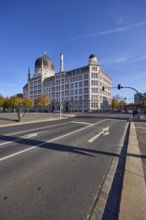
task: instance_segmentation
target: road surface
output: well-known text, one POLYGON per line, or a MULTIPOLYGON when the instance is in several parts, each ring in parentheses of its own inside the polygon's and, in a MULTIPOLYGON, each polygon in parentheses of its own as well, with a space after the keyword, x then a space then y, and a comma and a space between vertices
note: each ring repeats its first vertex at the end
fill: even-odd
MULTIPOLYGON (((0 219, 5 220, 26 220, 31 219, 40 220, 81 220, 92 219, 92 214, 100 199, 102 189, 107 181, 108 175, 114 160, 119 160, 121 150, 123 146, 129 122, 120 118, 96 117, 96 115, 85 115, 82 117, 73 118, 62 120, 29 124, 0 128, 0 219)), ((108 183, 112 184, 112 177, 108 183)), ((105 191, 105 195, 109 192, 105 191)))

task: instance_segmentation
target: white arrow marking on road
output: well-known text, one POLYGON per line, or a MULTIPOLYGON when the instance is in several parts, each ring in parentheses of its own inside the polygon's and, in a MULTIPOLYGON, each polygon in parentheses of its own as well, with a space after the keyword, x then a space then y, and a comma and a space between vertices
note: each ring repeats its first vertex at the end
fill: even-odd
MULTIPOLYGON (((46 144, 46 143, 50 143, 63 138, 71 135, 81 131, 89 128, 93 126, 94 125, 89 125, 83 128, 78 129, 72 132, 70 132, 64 135, 56 137, 56 138, 49 140, 43 143, 39 144, 35 146, 33 146, 29 148, 23 150, 10 155, 6 156, 2 158, 0 158, 0 162, 1 161, 8 159, 12 157, 16 157, 14 156, 19 155, 26 152, 37 148, 46 144)), ((95 125, 96 125, 108 120, 109 119, 105 119, 103 120, 102 120, 94 124, 95 125)), ((21 137, 20 139, 16 139, 15 142, 21 140, 21 137)), ((13 141, 9 142, 6 144, 11 143, 15 141, 13 141)), ((3 146, 5 143, 2 143, 3 146)))
MULTIPOLYGON (((12 141, 7 141, 3 143, 0 143, 0 146, 6 145, 12 143, 17 142, 23 139, 30 138, 38 135, 38 133, 33 133, 26 135, 21 137, 21 138, 16 139, 12 141)), ((41 133, 40 131, 39 133, 41 133)))
POLYGON ((104 136, 105 135, 109 135, 109 129, 110 127, 109 126, 103 129, 102 130, 101 132, 95 135, 95 136, 88 140, 89 143, 91 143, 96 140, 96 139, 102 135, 104 136))
POLYGON ((30 138, 38 135, 38 133, 33 133, 29 134, 21 137, 24 138, 30 138))

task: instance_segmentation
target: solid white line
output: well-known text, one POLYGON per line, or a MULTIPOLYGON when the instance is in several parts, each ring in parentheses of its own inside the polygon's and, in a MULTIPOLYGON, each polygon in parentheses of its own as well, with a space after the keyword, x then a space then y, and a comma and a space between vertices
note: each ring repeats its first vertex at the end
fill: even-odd
POLYGON ((84 124, 89 125, 95 125, 93 123, 89 123, 77 121, 72 121, 72 123, 84 124))
MULTIPOLYGON (((37 147, 35 146, 32 147, 28 149, 23 150, 15 153, 2 158, 0 158, 0 161, 2 161, 10 158, 15 156, 19 154, 21 154, 25 152, 33 149, 37 147)), ((38 144, 38 146, 39 146, 39 145, 38 144)))
POLYGON ((98 122, 92 125, 89 125, 83 128, 81 128, 72 132, 70 132, 66 134, 55 138, 47 141, 44 143, 42 143, 36 146, 33 146, 29 148, 15 153, 2 158, 0 158, 0 161, 2 161, 10 158, 23 153, 31 150, 44 145, 47 143, 49 143, 62 138, 66 137, 70 135, 78 132, 93 126, 94 125, 101 123, 109 119, 105 119, 103 120, 98 122))
POLYGON ((0 146, 6 145, 11 143, 18 142, 20 140, 22 140, 22 138, 19 138, 12 141, 8 141, 3 143, 0 143, 0 146))

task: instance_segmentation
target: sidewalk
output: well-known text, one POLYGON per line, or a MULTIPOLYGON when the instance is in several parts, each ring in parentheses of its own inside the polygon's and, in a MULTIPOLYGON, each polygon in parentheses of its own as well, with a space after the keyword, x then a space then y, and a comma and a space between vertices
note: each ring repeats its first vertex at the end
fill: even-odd
POLYGON ((136 131, 139 144, 139 146, 142 157, 141 156, 143 166, 145 181, 146 183, 146 120, 143 121, 135 122, 136 131))
POLYGON ((17 113, 0 113, 0 127, 3 126, 17 125, 25 123, 45 121, 55 120, 58 119, 62 119, 66 117, 73 117, 74 115, 70 113, 68 114, 61 114, 61 116, 60 117, 60 113, 39 113, 35 112, 37 113, 25 113, 23 117, 22 117, 20 122, 18 122, 18 117, 17 113))
POLYGON ((136 122, 131 122, 127 153, 125 169, 123 185, 121 200, 120 206, 119 219, 120 220, 145 220, 146 218, 146 184, 145 186, 146 180, 146 127, 146 121, 141 122, 139 121, 134 121, 136 122))

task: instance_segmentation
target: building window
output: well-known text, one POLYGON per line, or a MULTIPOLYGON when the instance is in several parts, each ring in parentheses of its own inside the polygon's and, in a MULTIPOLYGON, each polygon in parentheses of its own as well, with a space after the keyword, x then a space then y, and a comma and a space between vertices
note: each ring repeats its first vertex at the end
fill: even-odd
POLYGON ((84 88, 84 94, 87 94, 88 92, 88 88, 84 88))
POLYGON ((65 83, 69 83, 69 79, 65 79, 65 83))
POLYGON ((65 91, 65 96, 68 96, 69 95, 69 91, 65 91))
POLYGON ((84 81, 84 86, 88 86, 88 81, 84 81))
POLYGON ((74 90, 71 90, 71 95, 74 95, 74 90))
POLYGON ((69 84, 66 84, 65 87, 65 89, 69 89, 69 84))
POLYGON ((82 89, 79 89, 79 94, 82 94, 82 89))
POLYGON ((84 95, 84 100, 88 100, 89 99, 88 95, 84 95))
POLYGON ((75 93, 76 96, 78 94, 78 90, 76 88, 75 93))
POLYGON ((88 79, 89 78, 89 74, 85 74, 84 77, 84 79, 88 79))
POLYGON ((79 87, 82 87, 82 82, 79 82, 79 87))

